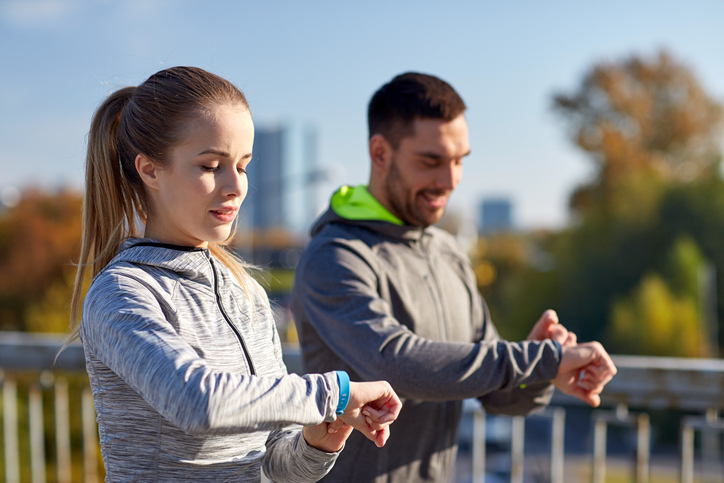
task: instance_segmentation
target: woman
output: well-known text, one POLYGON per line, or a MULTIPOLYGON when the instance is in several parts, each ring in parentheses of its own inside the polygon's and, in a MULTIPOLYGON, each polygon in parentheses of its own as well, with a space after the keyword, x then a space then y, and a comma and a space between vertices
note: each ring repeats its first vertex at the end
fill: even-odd
POLYGON ((344 372, 300 376, 288 375, 282 361, 280 343, 266 295, 223 244, 231 237, 234 220, 247 190, 246 167, 251 159, 254 131, 248 104, 242 93, 228 81, 195 67, 175 67, 158 72, 138 87, 126 87, 112 94, 96 111, 88 139, 82 249, 72 305, 72 320, 78 320, 81 292, 87 267, 93 279, 84 302, 81 320, 72 333, 82 339, 98 418, 100 438, 108 481, 259 481, 261 466, 272 481, 316 481, 329 471, 353 426, 382 447, 389 434, 388 426, 396 417, 402 404, 386 382, 351 383, 344 372))

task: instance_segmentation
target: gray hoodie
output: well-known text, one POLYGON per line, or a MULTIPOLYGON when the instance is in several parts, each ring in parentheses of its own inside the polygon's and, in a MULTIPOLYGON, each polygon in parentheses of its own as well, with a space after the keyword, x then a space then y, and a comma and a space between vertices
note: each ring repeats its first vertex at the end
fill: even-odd
POLYGON ((312 238, 297 267, 291 306, 301 341, 305 371, 346 370, 355 381, 386 379, 405 402, 385 447, 379 449, 352 434, 334 468, 323 481, 358 482, 448 481, 451 477, 457 448, 457 434, 463 399, 478 397, 489 412, 524 415, 549 402, 553 389, 549 382, 557 374, 561 346, 550 341, 513 343, 500 340, 477 287, 469 260, 451 235, 432 226, 424 229, 376 219, 349 219, 377 216, 382 206, 370 207, 371 195, 357 192, 348 200, 333 197, 332 206, 348 216, 344 219, 331 208, 319 219, 312 231, 312 238))
POLYGON ((282 360, 279 339, 266 295, 258 285, 253 285, 254 312, 232 273, 205 249, 184 248, 138 239, 125 241, 115 259, 93 280, 85 300, 80 331, 96 409, 107 481, 210 481, 259 482, 261 466, 273 481, 300 482, 317 480, 331 468, 338 454, 325 453, 307 445, 297 424, 308 425, 334 420, 340 390, 335 373, 303 376, 288 375, 282 360))

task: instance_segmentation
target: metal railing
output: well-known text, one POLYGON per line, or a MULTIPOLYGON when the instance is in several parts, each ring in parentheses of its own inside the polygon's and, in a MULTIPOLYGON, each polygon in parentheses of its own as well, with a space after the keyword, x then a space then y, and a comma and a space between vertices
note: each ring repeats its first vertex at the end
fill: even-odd
MULTIPOLYGON (((102 478, 103 468, 99 453, 94 407, 86 376, 82 347, 77 343, 72 344, 55 360, 63 338, 58 336, 7 332, 0 332, 0 374, 2 418, 2 453, 0 457, 0 472, 7 483, 56 481, 63 483, 73 481, 95 482, 102 478)), ((647 411, 666 409, 695 413, 682 416, 680 423, 678 481, 692 483, 696 472, 695 434, 701 434, 705 438, 724 434, 724 422, 718 418, 724 402, 724 360, 623 356, 612 356, 619 372, 603 391, 601 408, 592 412, 593 438, 590 479, 594 483, 603 483, 607 476, 607 434, 611 426, 625 427, 637 433, 633 481, 641 483, 653 481, 650 470, 651 427, 647 411)), ((564 446, 566 418, 566 409, 579 404, 576 399, 556 393, 551 406, 533 418, 546 420, 551 426, 549 446, 549 474, 543 479, 554 483, 563 482, 566 465, 564 446)), ((486 415, 472 404, 465 404, 473 421, 470 478, 473 482, 485 482, 486 466, 486 415)), ((513 417, 510 426, 510 482, 524 482, 526 418, 513 417)), ((301 372, 299 350, 292 347, 284 347, 284 358, 290 372, 301 372)), ((711 451, 710 445, 702 444, 702 452, 711 451)))

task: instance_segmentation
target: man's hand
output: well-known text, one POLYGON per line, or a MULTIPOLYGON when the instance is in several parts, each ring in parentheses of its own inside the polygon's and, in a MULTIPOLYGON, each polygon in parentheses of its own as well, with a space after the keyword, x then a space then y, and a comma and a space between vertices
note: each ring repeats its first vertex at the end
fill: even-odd
POLYGON ((599 342, 590 342, 578 344, 574 346, 563 346, 562 357, 559 367, 558 375, 552 382, 557 389, 566 394, 572 395, 594 407, 600 406, 600 394, 605 386, 617 372, 616 368, 607 352, 599 342))
POLYGON ((541 340, 550 339, 558 342, 565 347, 571 347, 576 345, 577 339, 575 333, 568 331, 559 321, 557 314, 554 310, 546 310, 531 331, 526 340, 541 340))

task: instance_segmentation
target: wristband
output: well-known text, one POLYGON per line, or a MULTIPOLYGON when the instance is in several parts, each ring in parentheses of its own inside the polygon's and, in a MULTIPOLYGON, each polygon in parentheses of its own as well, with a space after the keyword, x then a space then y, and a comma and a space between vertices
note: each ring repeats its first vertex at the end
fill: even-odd
POLYGON ((350 386, 350 379, 347 373, 343 371, 335 371, 336 373, 339 386, 339 399, 338 404, 336 410, 336 415, 341 415, 346 408, 349 400, 350 386))

